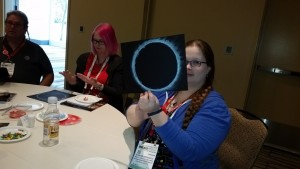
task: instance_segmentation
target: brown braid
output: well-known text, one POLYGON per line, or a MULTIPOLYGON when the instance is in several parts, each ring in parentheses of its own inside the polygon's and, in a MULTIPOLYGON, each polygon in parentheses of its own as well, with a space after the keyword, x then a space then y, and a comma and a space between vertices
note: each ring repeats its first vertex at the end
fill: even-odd
POLYGON ((185 130, 188 126, 192 119, 195 115, 196 113, 200 108, 203 102, 213 87, 209 86, 208 87, 203 89, 201 88, 189 97, 189 99, 192 99, 192 102, 189 107, 186 113, 185 112, 185 117, 184 119, 182 128, 185 130))

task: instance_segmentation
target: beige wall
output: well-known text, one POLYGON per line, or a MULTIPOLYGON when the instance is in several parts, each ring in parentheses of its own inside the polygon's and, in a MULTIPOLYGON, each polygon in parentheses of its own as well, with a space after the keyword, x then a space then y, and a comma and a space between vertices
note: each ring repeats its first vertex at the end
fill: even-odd
MULTIPOLYGON (((230 107, 234 107, 243 108, 246 97, 251 71, 252 65, 254 59, 263 13, 265 0, 242 0, 244 1, 229 0, 225 1, 215 0, 206 1, 202 0, 151 0, 150 20, 147 34, 148 38, 175 34, 184 33, 187 40, 195 38, 200 38, 205 40, 210 43, 215 53, 216 69, 215 87, 225 98, 230 107), (233 54, 229 55, 225 54, 225 46, 233 46, 233 54)), ((67 68, 74 71, 76 66, 75 61, 79 54, 89 50, 89 46, 90 34, 95 25, 101 22, 110 22, 115 28, 119 41, 123 42, 141 39, 144 8, 144 0, 124 0, 120 1, 114 0, 100 0, 102 1, 88 0, 84 1, 78 0, 70 0, 69 9, 69 27, 67 41, 67 68), (84 26, 84 32, 79 31, 79 26, 84 26)))
POLYGON ((215 87, 218 91, 222 93, 230 107, 234 107, 243 108, 246 97, 252 66, 254 58, 261 24, 264 8, 265 1, 261 0, 245 0, 241 1, 231 0, 223 1, 213 0, 209 1, 197 0, 188 0, 184 1, 180 0, 152 0, 152 13, 149 31, 149 36, 152 37, 184 33, 187 40, 196 38, 200 38, 208 42, 213 48, 215 55, 216 68, 215 87), (225 46, 233 46, 233 52, 231 55, 225 54, 225 46))
POLYGON ((90 39, 91 33, 94 27, 98 24, 102 22, 108 22, 114 26, 116 33, 119 42, 131 41, 133 39, 141 39, 142 25, 143 15, 144 1, 138 0, 124 0, 120 1, 116 0, 97 1, 93 0, 70 0, 69 7, 69 26, 67 41, 67 57, 66 68, 70 70, 74 71, 76 67, 76 60, 79 55, 84 52, 90 51, 90 39), (79 29, 80 25, 84 27, 84 32, 80 32, 79 29))

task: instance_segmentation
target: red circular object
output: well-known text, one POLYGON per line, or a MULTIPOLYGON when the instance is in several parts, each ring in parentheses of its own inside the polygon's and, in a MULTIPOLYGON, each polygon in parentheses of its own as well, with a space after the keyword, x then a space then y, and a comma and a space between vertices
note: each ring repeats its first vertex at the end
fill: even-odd
POLYGON ((78 116, 70 114, 68 114, 68 118, 65 120, 59 122, 59 124, 64 126, 69 125, 73 125, 79 123, 81 120, 82 119, 78 116))
POLYGON ((17 119, 15 118, 20 118, 20 117, 25 115, 27 113, 25 111, 19 110, 16 110, 9 112, 9 117, 12 118, 17 119))

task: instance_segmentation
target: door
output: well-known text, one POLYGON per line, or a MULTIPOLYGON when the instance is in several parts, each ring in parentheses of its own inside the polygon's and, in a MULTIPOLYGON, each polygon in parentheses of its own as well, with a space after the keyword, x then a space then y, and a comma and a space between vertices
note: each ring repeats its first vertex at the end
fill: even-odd
POLYGON ((28 33, 26 38, 40 45, 44 50, 48 56, 52 64, 54 72, 54 81, 51 86, 55 88, 64 88, 64 77, 58 73, 65 70, 66 50, 67 17, 68 7, 68 0, 13 0, 5 0, 5 13, 15 9, 19 10, 23 12, 27 15, 29 22, 28 33))
POLYGON ((256 67, 254 71, 246 105, 246 109, 262 118, 266 118, 272 121, 297 127, 300 127, 300 110, 299 106, 300 100, 300 0, 268 0, 266 7, 266 10, 256 62, 256 67))

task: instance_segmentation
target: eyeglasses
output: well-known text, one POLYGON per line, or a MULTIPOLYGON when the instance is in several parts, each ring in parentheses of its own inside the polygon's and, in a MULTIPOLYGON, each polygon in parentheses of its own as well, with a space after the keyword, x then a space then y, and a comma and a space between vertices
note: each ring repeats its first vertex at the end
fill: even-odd
POLYGON ((5 26, 11 26, 9 27, 13 26, 17 28, 19 28, 23 26, 24 25, 18 22, 8 21, 6 21, 5 24, 5 26))
POLYGON ((105 45, 105 42, 102 40, 97 40, 93 38, 92 41, 93 45, 97 45, 102 46, 100 45, 105 45))
POLYGON ((200 67, 202 63, 206 63, 205 64, 208 62, 196 61, 198 60, 194 60, 190 61, 186 61, 186 65, 190 64, 191 67, 200 67))

